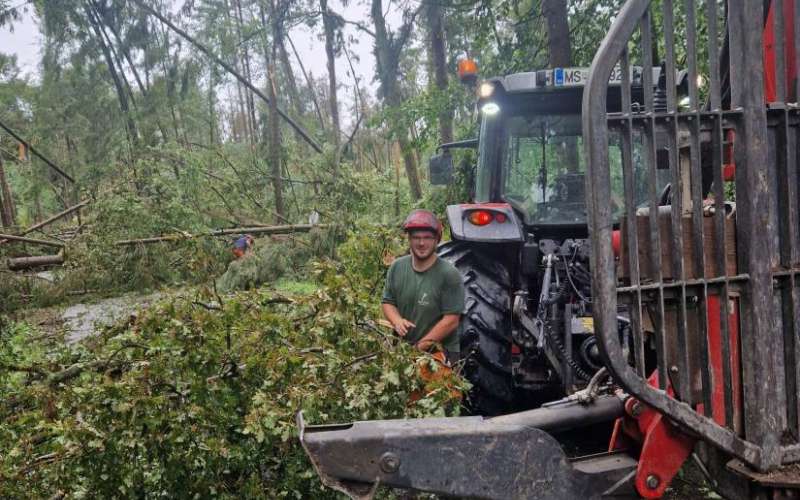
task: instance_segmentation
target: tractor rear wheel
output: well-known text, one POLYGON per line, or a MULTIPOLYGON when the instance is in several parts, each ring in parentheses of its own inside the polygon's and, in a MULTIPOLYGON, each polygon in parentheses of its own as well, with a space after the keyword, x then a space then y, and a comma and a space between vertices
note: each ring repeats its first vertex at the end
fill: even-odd
POLYGON ((464 367, 463 373, 473 386, 468 396, 468 409, 473 414, 489 416, 507 413, 512 409, 514 394, 511 367, 511 282, 509 270, 499 262, 497 258, 473 243, 451 241, 438 246, 438 255, 455 266, 461 274, 465 288, 465 310, 457 332, 460 339, 461 356, 464 367))

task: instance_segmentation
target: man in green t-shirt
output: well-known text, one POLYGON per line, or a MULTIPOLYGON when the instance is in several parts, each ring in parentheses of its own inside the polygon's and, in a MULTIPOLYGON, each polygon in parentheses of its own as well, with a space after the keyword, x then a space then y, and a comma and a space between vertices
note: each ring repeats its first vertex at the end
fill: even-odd
POLYGON ((427 351, 442 346, 452 364, 459 359, 460 345, 456 332, 464 306, 464 288, 460 274, 453 266, 436 255, 436 247, 441 237, 442 227, 435 215, 427 210, 415 210, 407 218, 403 226, 408 236, 410 254, 396 259, 392 264, 388 272, 382 298, 382 307, 384 315, 398 334, 421 350, 427 351))

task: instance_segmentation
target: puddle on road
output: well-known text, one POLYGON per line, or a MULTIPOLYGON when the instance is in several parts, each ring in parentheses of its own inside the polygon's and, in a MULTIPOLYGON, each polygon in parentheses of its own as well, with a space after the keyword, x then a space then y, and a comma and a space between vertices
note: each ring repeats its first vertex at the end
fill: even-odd
POLYGON ((132 295, 115 297, 88 304, 79 303, 68 307, 61 316, 65 333, 65 339, 68 344, 72 344, 96 333, 103 328, 111 325, 126 318, 131 314, 162 298, 164 294, 158 293, 147 295, 132 295))

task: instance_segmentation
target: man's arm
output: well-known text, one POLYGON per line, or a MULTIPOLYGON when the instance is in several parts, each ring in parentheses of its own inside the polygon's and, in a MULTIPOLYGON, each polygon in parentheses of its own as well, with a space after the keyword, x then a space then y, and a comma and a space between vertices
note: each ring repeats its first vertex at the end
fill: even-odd
POLYGON ((435 344, 440 344, 450 336, 458 327, 460 319, 460 314, 444 314, 440 320, 436 323, 424 337, 417 342, 416 347, 422 351, 426 351, 435 344))
POLYGON ((415 324, 401 316, 398 309, 392 304, 384 302, 382 305, 382 310, 385 317, 393 326, 398 335, 403 337, 408 333, 409 329, 414 328, 415 324))

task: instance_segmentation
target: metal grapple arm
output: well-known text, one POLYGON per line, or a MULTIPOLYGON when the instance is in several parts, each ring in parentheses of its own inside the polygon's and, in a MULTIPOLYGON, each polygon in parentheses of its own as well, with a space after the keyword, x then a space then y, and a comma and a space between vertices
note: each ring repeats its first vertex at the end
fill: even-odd
POLYGON ((637 466, 635 460, 625 454, 607 454, 574 460, 568 459, 558 441, 548 433, 612 420, 623 413, 623 403, 617 396, 605 396, 588 405, 572 402, 495 418, 469 417, 355 422, 339 425, 306 426, 301 412, 297 417, 301 442, 324 484, 359 500, 372 498, 378 485, 424 491, 447 496, 492 499, 538 499, 597 498, 616 490, 615 486, 637 466))

